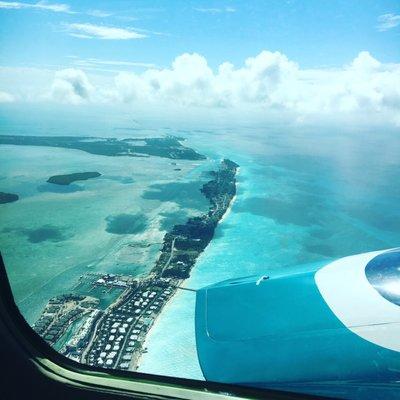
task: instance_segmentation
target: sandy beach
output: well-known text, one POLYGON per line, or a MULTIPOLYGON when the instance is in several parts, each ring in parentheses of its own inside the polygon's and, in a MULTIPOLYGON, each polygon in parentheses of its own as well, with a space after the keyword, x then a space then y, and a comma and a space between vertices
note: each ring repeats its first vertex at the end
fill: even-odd
MULTIPOLYGON (((165 322, 163 320, 163 316, 167 315, 174 311, 174 309, 184 303, 186 308, 189 308, 186 300, 189 296, 195 298, 195 293, 182 290, 178 288, 174 294, 169 300, 155 320, 147 334, 143 347, 145 349, 153 345, 156 340, 154 339, 161 335, 163 330, 162 327, 165 322)), ((237 198, 237 194, 235 194, 222 218, 218 221, 218 226, 228 217, 237 198)), ((190 378, 194 373, 197 375, 197 379, 204 379, 199 367, 198 365, 198 369, 190 372, 190 378)), ((141 372, 149 372, 145 366, 145 369, 141 369, 140 362, 142 358, 146 353, 142 353, 142 354, 138 361, 137 370, 141 372)), ((180 287, 186 288, 190 281, 190 278, 183 281, 180 285, 180 287)), ((197 260, 196 265, 198 264, 204 254, 204 251, 197 260)), ((193 358, 193 347, 189 350, 191 358, 193 358)), ((237 168, 236 177, 237 177, 241 168, 237 168)), ((236 181, 236 190, 239 185, 236 181)), ((194 311, 194 300, 192 310, 194 311)), ((184 352, 188 350, 185 348, 184 352)))

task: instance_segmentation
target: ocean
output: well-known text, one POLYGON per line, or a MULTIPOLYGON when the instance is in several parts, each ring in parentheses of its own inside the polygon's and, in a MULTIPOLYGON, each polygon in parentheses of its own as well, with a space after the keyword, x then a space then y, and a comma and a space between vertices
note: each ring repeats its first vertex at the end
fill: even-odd
MULTIPOLYGON (((219 135, 219 141, 212 140, 213 133, 206 133, 207 137, 198 138, 196 148, 205 151, 209 142, 218 143, 211 151, 214 157, 229 157, 240 165, 240 172, 238 176, 238 194, 230 213, 218 226, 215 237, 198 261, 190 277, 185 283, 186 288, 197 289, 227 279, 250 275, 287 274, 311 269, 317 264, 351 254, 400 246, 400 210, 398 206, 400 198, 400 136, 390 133, 378 135, 366 132, 332 132, 298 131, 290 137, 282 133, 257 131, 248 134, 232 131, 225 132, 219 135)), ((204 379, 198 363, 196 351, 194 325, 195 292, 180 291, 166 307, 148 336, 146 344, 148 351, 142 358, 139 371, 185 378, 204 379)))
MULTIPOLYGON (((236 198, 229 213, 218 226, 213 240, 198 260, 185 286, 193 290, 225 279, 255 274, 286 274, 309 268, 314 264, 357 253, 400 246, 400 182, 400 132, 345 127, 269 126, 239 126, 230 128, 218 126, 184 127, 151 122, 133 124, 128 118, 110 120, 107 125, 93 119, 83 125, 86 129, 74 129, 65 121, 52 118, 33 125, 31 120, 21 123, 2 115, 0 134, 66 135, 70 134, 125 137, 156 136, 174 133, 187 139, 186 145, 209 157, 206 162, 178 161, 180 171, 176 171, 170 160, 153 157, 144 159, 97 156, 73 150, 36 147, 0 146, 0 191, 20 194, 21 200, 0 206, 0 240, 2 253, 18 305, 29 322, 34 322, 48 298, 69 289, 84 272, 108 272, 144 275, 155 262, 164 232, 171 226, 207 209, 208 205, 198 189, 207 179, 205 172, 214 168, 222 158, 228 158, 240 165, 236 198), (45 182, 50 175, 82 171, 100 171, 102 177, 82 182, 76 182, 70 192, 58 193, 45 182), (139 220, 137 232, 125 233, 126 221, 139 220), (129 246, 132 241, 138 246, 129 246)), ((139 371, 155 374, 203 379, 197 360, 194 336, 194 293, 180 290, 162 312, 146 341, 147 352, 142 358, 139 371)))

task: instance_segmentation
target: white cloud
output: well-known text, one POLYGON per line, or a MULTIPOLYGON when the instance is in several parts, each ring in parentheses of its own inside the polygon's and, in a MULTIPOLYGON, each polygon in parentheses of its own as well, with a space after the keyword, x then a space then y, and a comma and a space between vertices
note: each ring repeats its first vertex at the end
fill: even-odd
MULTIPOLYGON (((34 3, 30 3, 10 1, 0 1, 0 9, 11 9, 15 10, 24 9, 34 9, 51 11, 60 13, 77 14, 77 12, 71 10, 70 6, 68 4, 58 3, 49 3, 45 1, 41 1, 34 3)), ((84 13, 94 17, 104 18, 114 15, 112 13, 103 11, 102 10, 93 9, 88 11, 84 13)))
MULTIPOLYGON (((129 61, 111 60, 104 60, 93 58, 82 59, 78 58, 72 58, 72 63, 76 66, 81 68, 96 69, 104 70, 104 67, 118 67, 127 68, 131 67, 152 68, 156 68, 156 64, 149 63, 129 61)), ((114 70, 109 70, 112 71, 114 70)))
POLYGON ((0 91, 0 103, 10 103, 15 101, 15 97, 12 95, 6 92, 2 91, 0 91))
POLYGON ((361 51, 353 61, 351 62, 350 67, 351 70, 357 71, 372 72, 377 71, 381 68, 382 64, 377 60, 373 57, 371 55, 368 51, 361 51))
POLYGON ((100 10, 90 10, 86 12, 88 15, 101 18, 105 18, 114 15, 111 13, 100 10))
MULTIPOLYGON (((141 109, 158 114, 160 110, 185 110, 184 114, 193 113, 232 115, 238 118, 254 115, 267 120, 269 115, 278 115, 282 120, 309 121, 320 119, 328 120, 381 121, 386 124, 400 124, 400 64, 381 63, 366 51, 362 51, 349 63, 339 68, 304 69, 280 52, 263 51, 256 56, 247 58, 242 65, 236 66, 229 62, 224 62, 214 69, 209 66, 205 57, 196 53, 179 55, 168 68, 159 68, 129 61, 72 58, 76 68, 64 69, 56 73, 48 98, 60 102, 76 104, 87 103, 107 103, 141 109), (100 69, 104 67, 124 68, 123 72, 102 74, 91 67, 100 69), (134 73, 130 68, 140 65, 145 69, 134 73), (86 73, 77 68, 88 69, 86 73)), ((18 94, 18 99, 24 99, 23 93, 29 89, 29 99, 34 98, 34 91, 31 86, 37 79, 29 79, 28 72, 22 73, 13 79, 9 68, 0 78, 4 82, 11 82, 2 89, 18 94)), ((44 85, 37 89, 36 98, 40 100, 44 85)), ((45 78, 40 78, 40 82, 46 82, 45 78)))
POLYGON ((69 68, 56 72, 54 81, 51 88, 50 98, 58 102, 73 104, 80 104, 89 101, 94 90, 85 73, 77 69, 69 68))
POLYGON ((256 56, 246 59, 243 66, 238 68, 228 62, 222 63, 215 72, 209 67, 206 59, 199 54, 184 54, 176 58, 170 68, 157 70, 149 69, 141 73, 122 72, 115 77, 115 87, 117 96, 122 102, 141 103, 175 104, 187 107, 235 108, 239 112, 249 108, 267 112, 272 110, 293 113, 303 116, 312 115, 329 115, 359 113, 389 113, 397 122, 400 109, 400 64, 382 64, 366 52, 361 52, 350 64, 339 69, 302 69, 282 53, 264 51, 256 56))
POLYGON ((44 10, 63 13, 73 13, 71 10, 69 5, 65 4, 49 3, 42 1, 35 3, 12 2, 0 1, 0 9, 35 9, 44 10))
POLYGON ((138 39, 146 37, 144 34, 136 32, 132 29, 112 27, 100 25, 96 25, 88 23, 73 23, 66 25, 70 35, 75 37, 91 39, 116 40, 121 40, 138 39))
POLYGON ((236 12, 236 9, 232 7, 227 7, 223 8, 195 8, 194 10, 199 12, 212 14, 227 13, 232 13, 236 12))
POLYGON ((386 31, 396 27, 400 25, 400 15, 397 15, 390 13, 386 14, 384 14, 378 17, 378 22, 377 29, 380 31, 386 31))

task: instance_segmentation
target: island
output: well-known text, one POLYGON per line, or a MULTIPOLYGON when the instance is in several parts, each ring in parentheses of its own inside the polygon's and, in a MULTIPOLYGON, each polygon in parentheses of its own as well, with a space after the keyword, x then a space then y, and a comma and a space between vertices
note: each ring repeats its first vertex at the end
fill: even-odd
POLYGON ((0 135, 0 144, 7 145, 42 146, 81 150, 91 154, 110 156, 117 156, 140 157, 157 156, 171 159, 194 160, 202 160, 207 158, 203 155, 198 153, 194 150, 181 144, 183 138, 175 136, 169 136, 158 138, 127 138, 123 139, 90 137, 62 136, 30 136, 8 135, 0 135))
POLYGON ((122 293, 104 310, 100 310, 89 297, 78 298, 72 293, 50 300, 43 313, 33 327, 51 345, 57 347, 61 337, 78 318, 87 318, 82 326, 58 349, 62 354, 76 361, 94 366, 127 370, 137 370, 142 354, 146 351, 144 344, 147 334, 162 310, 178 289, 189 290, 181 285, 188 278, 198 258, 212 240, 217 226, 229 208, 236 194, 236 176, 239 165, 225 158, 217 170, 211 173, 212 179, 202 186, 201 191, 210 203, 208 211, 198 216, 188 218, 185 224, 176 224, 165 234, 159 256, 150 272, 144 277, 129 277, 110 274, 99 274, 92 282, 91 293, 100 288, 101 293, 117 288, 123 289, 122 293), (75 301, 77 311, 70 307, 71 301, 75 301), (85 309, 84 304, 90 305, 85 309))
POLYGON ((0 192, 0 204, 2 204, 14 202, 18 200, 19 198, 19 196, 15 194, 10 193, 0 192))
POLYGON ((58 175, 52 176, 46 181, 49 183, 60 185, 68 185, 76 181, 89 180, 87 179, 95 178, 100 176, 102 175, 98 172, 84 172, 80 173, 70 173, 72 174, 58 175))

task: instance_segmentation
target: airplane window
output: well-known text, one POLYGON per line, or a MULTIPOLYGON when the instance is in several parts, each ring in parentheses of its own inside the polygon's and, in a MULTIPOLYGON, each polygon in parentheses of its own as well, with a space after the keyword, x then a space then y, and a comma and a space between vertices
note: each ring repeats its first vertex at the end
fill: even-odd
POLYGON ((386 252, 376 257, 367 264, 365 271, 368 280, 373 286, 382 296, 396 305, 400 305, 400 250, 386 252))
POLYGON ((372 286, 388 301, 400 306, 399 278, 400 251, 387 251, 400 245, 400 46, 400 4, 395 1, 291 1, 195 0, 45 1, 0 1, 0 248, 17 307, 38 336, 66 358, 96 368, 307 393, 355 398, 355 384, 378 399, 377 388, 399 390, 400 345, 395 322, 382 325, 385 315, 372 316, 366 327, 360 310, 348 305, 355 323, 347 324, 332 305, 344 298, 341 270, 329 272, 329 286, 338 298, 324 299, 315 275, 335 261, 352 255, 347 272, 356 280, 367 277, 372 286), (383 252, 366 263, 368 252, 383 252), (369 335, 350 328, 357 325, 369 335), (385 337, 377 344, 373 337, 385 337))

